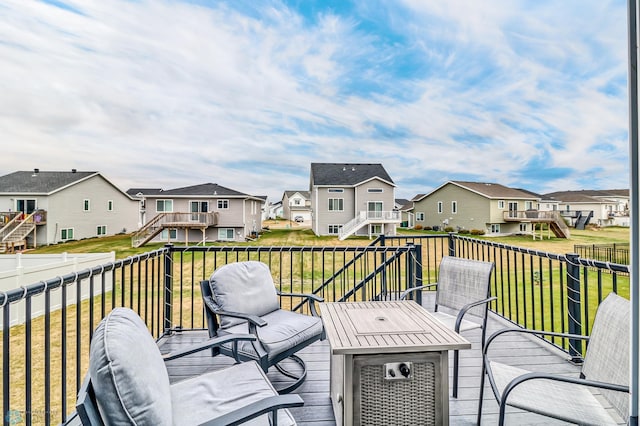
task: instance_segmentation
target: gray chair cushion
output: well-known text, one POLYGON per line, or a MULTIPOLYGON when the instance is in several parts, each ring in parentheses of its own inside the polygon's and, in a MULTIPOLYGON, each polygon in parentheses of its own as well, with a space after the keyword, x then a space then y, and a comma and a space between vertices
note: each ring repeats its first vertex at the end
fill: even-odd
MULTIPOLYGON (((323 330, 322 320, 318 317, 309 316, 284 310, 277 310, 261 317, 269 324, 263 327, 258 327, 258 334, 260 342, 269 354, 269 360, 293 347, 314 337, 322 334, 323 330)), ((247 341, 238 342, 238 349, 240 353, 248 356, 255 357, 256 353, 251 343, 247 341)), ((230 333, 247 333, 248 327, 246 322, 228 328, 223 331, 230 333)))
MULTIPOLYGON (((247 261, 228 264, 221 267, 214 272, 210 279, 210 284, 214 302, 218 308, 226 311, 244 313, 262 316, 280 308, 278 298, 270 271, 266 264, 256 261, 247 261)), ((220 327, 224 329, 244 321, 242 320, 222 315, 220 327)))
POLYGON ((129 308, 115 308, 96 328, 90 347, 89 370, 101 414, 109 425, 172 425, 170 384, 166 369, 159 350, 146 326, 138 315, 129 308))
MULTIPOLYGON (((489 294, 489 286, 491 274, 494 266, 493 262, 487 262, 447 256, 442 258, 439 269, 438 282, 436 297, 436 304, 454 309, 459 310, 469 303, 479 301, 487 298, 489 294)), ((486 311, 486 305, 481 305, 471 309, 469 313, 479 317, 483 318, 486 311)))
MULTIPOLYGON (((174 424, 179 425, 196 425, 204 422, 267 397, 278 395, 268 380, 262 370, 255 361, 247 362, 192 378, 171 385, 172 405, 174 424)), ((287 409, 278 410, 278 425, 283 426, 295 425, 295 421, 287 409)), ((267 414, 242 424, 253 425, 270 425, 267 414)))

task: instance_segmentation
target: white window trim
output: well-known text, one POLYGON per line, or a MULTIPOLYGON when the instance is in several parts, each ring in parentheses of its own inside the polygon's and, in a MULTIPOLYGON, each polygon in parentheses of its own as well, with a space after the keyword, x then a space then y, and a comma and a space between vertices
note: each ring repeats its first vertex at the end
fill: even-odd
POLYGON ((437 204, 437 212, 438 214, 442 214, 443 212, 443 203, 442 201, 438 201, 437 204))
POLYGON ((114 204, 113 200, 108 200, 107 203, 107 211, 114 211, 114 204))
POLYGON ((383 193, 384 191, 384 189, 382 188, 368 188, 367 191, 369 193, 383 193))
POLYGON ((451 213, 453 214, 457 214, 458 212, 458 210, 457 201, 451 201, 451 213))
POLYGON ((60 236, 61 240, 65 241, 69 240, 74 239, 74 236, 75 232, 73 227, 69 227, 71 228, 62 228, 60 231, 60 236), (62 237, 63 232, 64 230, 67 235, 66 239, 62 237), (69 232, 70 230, 71 232, 71 237, 68 236, 69 232))
POLYGON ((327 192, 330 193, 344 193, 344 189, 342 188, 328 188, 327 192))
POLYGON ((326 201, 328 202, 327 209, 327 211, 332 212, 344 212, 344 198, 330 198, 326 201), (337 204, 341 204, 341 208, 339 209, 333 209, 331 208, 332 200, 339 200, 341 201, 337 204))
POLYGON ((84 199, 83 202, 83 210, 84 212, 88 212, 91 211, 91 206, 90 199, 84 199))
POLYGON ((505 201, 503 200, 499 200, 498 203, 498 208, 500 209, 504 209, 505 207, 505 201))
POLYGON ((217 208, 220 210, 225 210, 229 209, 230 204, 229 199, 218 199, 216 203, 217 208), (223 205, 226 204, 226 206, 223 205), (222 207, 221 205, 222 202, 222 207))
POLYGON ((423 212, 416 212, 415 216, 415 220, 421 222, 425 221, 425 213, 423 212))
POLYGON ((328 224, 327 226, 328 234, 331 235, 339 235, 339 233, 343 226, 342 224, 328 224), (337 232, 331 232, 334 227, 337 229, 337 232))
POLYGON ((107 235, 107 225, 98 225, 96 228, 96 235, 99 236, 103 236, 107 235), (103 228, 104 228, 104 232, 102 233, 100 233, 100 229, 103 228))
POLYGON ((173 200, 171 199, 157 199, 156 202, 156 212, 159 213, 169 213, 173 212, 173 200), (166 210, 166 206, 168 200, 169 201, 171 202, 171 208, 170 210, 166 210), (158 210, 158 203, 161 202, 163 203, 163 210, 158 210))
POLYGON ((235 239, 235 230, 234 228, 230 228, 226 227, 228 228, 218 228, 218 239, 222 241, 234 241, 235 239), (230 238, 227 235, 229 231, 231 229, 233 236, 234 237, 230 238), (224 235, 222 235, 223 230, 224 231, 224 235))

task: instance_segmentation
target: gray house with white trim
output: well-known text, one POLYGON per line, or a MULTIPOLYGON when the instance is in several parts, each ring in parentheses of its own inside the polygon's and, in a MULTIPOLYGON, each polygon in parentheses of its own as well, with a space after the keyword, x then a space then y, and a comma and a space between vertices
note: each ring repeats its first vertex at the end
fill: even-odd
POLYGON ((255 238, 262 228, 262 211, 266 201, 264 197, 250 195, 213 183, 197 185, 167 190, 157 189, 132 188, 126 192, 139 200, 142 226, 134 235, 132 244, 137 247, 150 241, 177 242, 244 241, 248 238, 255 238))
POLYGON ((395 184, 381 164, 341 163, 311 163, 310 184, 312 219, 312 230, 317 235, 337 235, 341 240, 353 235, 373 237, 380 234, 395 235, 396 226, 400 224, 400 213, 395 209, 395 184))
POLYGON ((43 171, 35 169, 31 171, 17 171, 0 177, 0 194, 1 244, 4 248, 11 243, 18 249, 40 245, 133 231, 137 226, 137 202, 98 172, 92 171, 43 171))

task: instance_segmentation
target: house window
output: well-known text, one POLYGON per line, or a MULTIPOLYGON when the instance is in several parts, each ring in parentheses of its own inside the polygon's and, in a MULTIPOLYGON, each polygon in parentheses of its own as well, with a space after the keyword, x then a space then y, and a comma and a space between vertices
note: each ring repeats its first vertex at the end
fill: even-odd
POLYGON ((301 200, 297 198, 293 200, 293 204, 297 206, 301 205, 301 200))
POLYGON ((519 227, 520 232, 527 232, 527 224, 525 223, 521 223, 520 222, 519 227))
POLYGON ((373 235, 379 235, 383 234, 383 228, 381 224, 371 224, 370 227, 370 234, 373 235))
POLYGON ((88 199, 84 199, 83 202, 83 211, 90 211, 90 200, 88 199))
POLYGON ((177 238, 177 230, 175 229, 163 229, 161 232, 161 240, 166 241, 176 240, 177 238))
POLYGON ((328 205, 328 210, 331 211, 343 211, 344 209, 344 199, 340 198, 332 198, 328 199, 329 204, 328 205))
POLYGON ((344 191, 344 189, 340 188, 329 188, 328 191, 330 193, 343 193, 344 191))
POLYGON ((425 216, 424 212, 417 212, 415 216, 417 222, 418 221, 423 221, 425 220, 425 216))
POLYGON ((204 213, 208 212, 208 202, 206 201, 190 201, 190 212, 193 213, 204 213))
POLYGON ((525 209, 528 210, 532 210, 533 208, 533 202, 531 201, 526 201, 525 204, 525 209))
POLYGON ((338 235, 342 227, 342 225, 328 225, 328 233, 331 235, 338 235))
POLYGON ((503 200, 499 200, 498 203, 498 208, 500 209, 504 209, 505 207, 505 201, 503 200))
POLYGON ((437 206, 437 213, 442 214, 443 212, 443 203, 442 201, 438 201, 437 206))
POLYGON ((229 200, 223 199, 219 200, 217 200, 217 208, 220 209, 228 209, 229 207, 229 200))
POLYGON ((108 200, 107 203, 107 211, 113 211, 113 202, 112 200, 108 200))
POLYGON ((451 210, 452 214, 456 214, 457 212, 457 201, 452 201, 451 204, 451 210))
POLYGON ((97 226, 96 234, 99 236, 101 236, 106 235, 107 229, 106 225, 99 225, 101 226, 97 226))
POLYGON ((500 233, 500 224, 491 224, 490 228, 490 232, 493 233, 500 233))
POLYGON ((64 240, 69 240, 74 238, 74 229, 72 228, 64 228, 66 229, 61 229, 61 239, 64 240))
POLYGON ((222 228, 218 229, 218 239, 221 240, 233 241, 235 238, 235 232, 233 228, 222 228))
POLYGON ((156 200, 156 211, 159 212, 172 212, 173 210, 173 201, 171 200, 156 200))
POLYGON ((383 189, 381 188, 370 188, 366 191, 369 193, 382 193, 383 191, 383 189))

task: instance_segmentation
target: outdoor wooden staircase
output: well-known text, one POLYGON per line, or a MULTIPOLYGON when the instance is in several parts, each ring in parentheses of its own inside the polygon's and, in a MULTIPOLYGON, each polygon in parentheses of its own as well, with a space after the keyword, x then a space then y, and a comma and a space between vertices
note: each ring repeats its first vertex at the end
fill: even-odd
MULTIPOLYGON (((0 253, 8 253, 13 252, 17 249, 24 249, 27 245, 27 236, 36 230, 37 225, 45 223, 46 216, 44 210, 37 210, 28 215, 21 212, 7 213, 3 214, 8 220, 0 230, 0 253)), ((35 236, 34 238, 34 246, 35 244, 35 236)))
POLYGON ((504 221, 519 222, 544 223, 549 225, 550 229, 557 238, 570 238, 570 230, 559 211, 548 211, 528 210, 526 211, 512 211, 504 212, 504 221))
POLYGON ((196 228, 204 231, 208 227, 217 225, 217 213, 213 212, 207 213, 161 213, 157 215, 132 235, 132 247, 140 247, 152 240, 156 236, 165 229, 185 229, 196 228))

